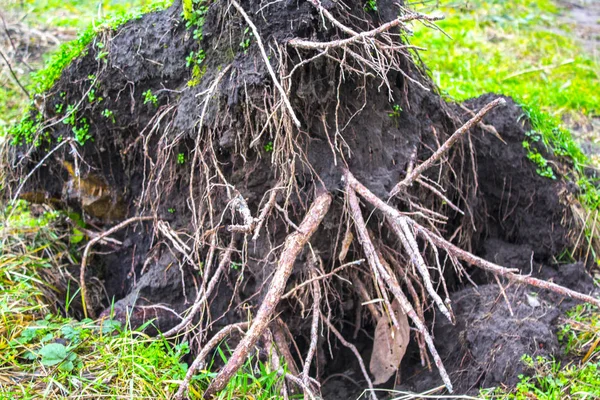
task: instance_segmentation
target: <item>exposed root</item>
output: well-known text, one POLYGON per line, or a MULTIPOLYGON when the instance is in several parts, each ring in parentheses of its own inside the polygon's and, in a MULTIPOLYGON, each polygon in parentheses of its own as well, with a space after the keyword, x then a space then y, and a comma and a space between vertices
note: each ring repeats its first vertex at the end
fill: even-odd
POLYGON ((354 345, 345 340, 341 334, 325 316, 321 313, 321 318, 323 322, 327 325, 329 329, 337 338, 343 345, 352 351, 356 358, 360 366, 360 368, 366 381, 369 388, 369 395, 372 400, 378 400, 374 390, 373 384, 366 369, 364 362, 360 354, 354 345))
POLYGON ((309 387, 309 374, 311 363, 317 348, 320 313, 321 291, 320 283, 316 279, 316 270, 315 266, 316 260, 312 261, 310 269, 310 275, 313 280, 312 285, 312 296, 313 300, 312 315, 312 319, 310 341, 309 349, 306 356, 302 373, 302 380, 305 386, 309 387))
POLYGON ((260 49, 263 60, 274 83, 280 94, 290 116, 297 128, 301 128, 301 124, 294 111, 286 92, 279 81, 270 63, 269 58, 266 52, 259 32, 255 25, 241 6, 236 0, 231 0, 231 4, 237 9, 251 29, 260 49))
POLYGON ((208 285, 203 284, 199 291, 192 307, 183 320, 177 325, 162 335, 165 337, 171 337, 186 329, 193 321, 193 319, 204 305, 212 293, 225 269, 229 267, 232 253, 234 249, 234 242, 232 238, 232 242, 223 254, 221 260, 213 276, 209 279, 209 271, 205 271, 203 282, 208 282, 208 285))
POLYGON ((452 384, 444 367, 441 359, 436 349, 432 338, 427 329, 402 291, 395 277, 386 270, 381 263, 369 236, 366 227, 355 192, 350 184, 347 185, 347 195, 350 209, 360 241, 368 261, 373 271, 381 275, 388 288, 399 302, 404 313, 410 317, 418 330, 423 336, 426 342, 441 376, 448 390, 452 393, 452 384))
POLYGON ((285 242, 276 271, 273 277, 268 291, 247 333, 238 345, 226 365, 213 380, 205 392, 205 397, 211 398, 225 387, 231 378, 243 363, 254 345, 258 340, 267 326, 280 299, 288 279, 292 271, 295 260, 319 225, 325 216, 331 203, 331 197, 329 193, 322 193, 316 197, 300 226, 300 231, 295 232, 288 236, 285 242))
POLYGON ((452 134, 448 140, 443 145, 439 147, 431 157, 414 169, 400 182, 392 189, 391 196, 394 196, 409 187, 423 172, 431 167, 445 154, 446 154, 459 139, 474 126, 481 122, 485 115, 498 106, 502 106, 506 104, 506 101, 502 98, 498 98, 488 104, 483 108, 472 118, 452 134))
POLYGON ((137 222, 150 221, 156 219, 153 217, 132 217, 120 223, 95 237, 88 242, 85 248, 82 258, 80 270, 80 285, 82 306, 85 318, 87 318, 89 313, 90 318, 96 318, 95 312, 91 308, 88 310, 89 301, 85 279, 85 275, 88 257, 92 247, 106 237, 111 235, 116 232, 133 223, 137 222))

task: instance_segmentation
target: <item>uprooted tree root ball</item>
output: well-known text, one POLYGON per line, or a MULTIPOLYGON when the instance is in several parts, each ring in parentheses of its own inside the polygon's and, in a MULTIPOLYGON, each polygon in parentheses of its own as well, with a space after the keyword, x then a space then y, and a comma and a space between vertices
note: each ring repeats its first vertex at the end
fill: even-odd
MULTIPOLYGON (((561 163, 550 155, 560 179, 539 177, 521 144, 529 123, 511 99, 490 95, 461 106, 442 101, 418 60, 418 49, 407 41, 411 23, 433 24, 437 17, 417 14, 393 1, 379 0, 376 12, 355 1, 343 3, 296 0, 269 2, 225 0, 196 4, 183 21, 181 4, 130 22, 115 31, 103 31, 64 72, 30 117, 39 122, 33 135, 14 148, 15 182, 11 196, 79 210, 91 227, 80 266, 81 309, 85 316, 121 318, 137 327, 154 318, 153 326, 166 337, 190 341, 198 351, 176 396, 185 397, 195 372, 206 368, 216 347, 226 339, 233 352, 203 394, 207 399, 217 394, 257 348, 264 360, 284 376, 283 396, 298 391, 313 399, 323 394, 322 383, 351 365, 365 390, 387 382, 401 369, 422 368, 436 371, 449 392, 453 391, 455 363, 449 371, 437 349, 444 335, 434 337, 429 323, 437 316, 459 325, 451 303, 452 293, 478 283, 498 283, 503 301, 510 302, 503 285, 524 284, 600 306, 598 299, 534 276, 561 251, 576 248, 580 224, 573 211, 577 206, 561 163), (499 266, 497 252, 489 253, 491 240, 518 248, 529 262, 499 266), (333 348, 345 349, 334 358, 333 348)), ((457 383, 462 391, 478 382, 457 383)))

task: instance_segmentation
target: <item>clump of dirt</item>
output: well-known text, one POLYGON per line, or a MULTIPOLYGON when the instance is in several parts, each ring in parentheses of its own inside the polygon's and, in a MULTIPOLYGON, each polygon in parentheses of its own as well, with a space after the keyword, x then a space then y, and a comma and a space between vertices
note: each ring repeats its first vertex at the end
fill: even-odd
MULTIPOLYGON (((489 284, 471 287, 453 293, 451 297, 458 324, 453 326, 441 318, 436 318, 434 333, 436 337, 445 339, 437 341, 442 359, 448 368, 459 393, 477 394, 480 388, 501 387, 513 387, 519 380, 519 375, 529 372, 525 364, 519 360, 524 355, 562 358, 563 354, 559 345, 556 334, 560 321, 559 317, 576 304, 573 300, 523 286, 489 284)), ((553 267, 536 264, 532 269, 536 275, 585 293, 593 293, 595 289, 593 280, 581 263, 553 267)), ((405 389, 421 392, 437 386, 441 383, 436 375, 408 369, 405 389)), ((528 252, 528 248, 503 243, 516 257, 519 253, 528 252)))
MULTIPOLYGON (((484 315, 497 296, 493 285, 472 289, 466 274, 479 283, 495 282, 489 275, 462 265, 459 260, 472 262, 443 238, 492 261, 527 270, 532 262, 548 265, 555 254, 572 247, 571 186, 561 177, 560 162, 542 148, 536 149, 557 166, 557 180, 540 177, 521 144, 530 124, 512 100, 505 98, 507 106, 491 111, 478 126, 471 111, 441 99, 407 44, 404 27, 411 20, 432 21, 388 1, 378 1, 378 13, 365 11, 360 1, 347 3, 352 14, 333 4, 290 0, 266 4, 250 1, 211 4, 206 10, 201 40, 194 39, 182 20, 179 5, 101 33, 85 52, 67 68, 43 103, 42 147, 20 146, 13 154, 19 178, 31 174, 20 194, 79 210, 88 224, 105 230, 117 223, 111 242, 97 242, 82 274, 82 290, 93 276, 104 283, 104 289, 89 285, 83 293, 89 315, 114 316, 138 326, 153 318, 154 329, 171 336, 184 331, 202 349, 219 329, 233 329, 253 315, 252 326, 207 392, 218 391, 257 342, 272 347, 286 360, 291 375, 307 377, 303 390, 320 391, 308 378, 324 381, 351 366, 364 389, 372 383, 355 356, 368 359, 375 327, 395 298, 418 332, 411 340, 421 347, 401 364, 404 371, 421 362, 439 361, 426 322, 434 306, 452 318, 441 296, 455 304, 456 332, 472 322, 471 315, 484 315), (438 158, 436 153, 464 122, 475 126, 438 158), (432 165, 409 180, 431 156, 432 165), (103 203, 102 214, 84 205, 103 203), (194 61, 203 48, 203 62, 194 61), (467 300, 480 293, 481 301, 467 300)), ((477 329, 469 340, 482 348, 473 358, 482 357, 497 345, 496 337, 476 333, 507 328, 499 313, 488 324, 477 329)), ((524 288, 510 289, 517 320, 530 311, 521 301, 524 288)), ((453 375, 460 390, 495 381, 453 375)), ((557 346, 549 324, 533 328, 552 350, 557 346)), ((465 104, 476 112, 494 100, 500 96, 488 95, 465 104)), ((447 337, 438 333, 435 345, 447 359, 447 337)), ((448 359, 452 374, 457 361, 448 359)))

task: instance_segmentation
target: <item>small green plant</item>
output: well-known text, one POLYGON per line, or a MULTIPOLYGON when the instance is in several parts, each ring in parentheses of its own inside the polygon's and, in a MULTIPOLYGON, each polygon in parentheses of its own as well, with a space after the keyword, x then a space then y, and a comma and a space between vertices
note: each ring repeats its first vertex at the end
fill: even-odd
POLYGON ((373 11, 371 12, 376 12, 377 10, 377 1, 375 0, 367 0, 367 1, 364 6, 364 10, 368 12, 373 11))
POLYGON ((177 163, 181 165, 185 164, 185 154, 183 153, 179 153, 177 157, 177 163))
POLYGON ((392 118, 399 118, 401 115, 401 113, 403 110, 400 105, 396 104, 395 103, 392 107, 392 112, 391 112, 387 115, 392 118))
POLYGON ((186 58, 186 67, 197 66, 199 66, 204 61, 205 57, 205 55, 204 50, 200 49, 196 52, 192 51, 186 58))
POLYGON ((20 122, 9 129, 9 134, 12 138, 11 143, 13 145, 32 144, 37 133, 41 127, 41 123, 43 118, 41 114, 36 112, 34 117, 30 116, 34 109, 33 106, 23 116, 20 122))
POLYGON ((251 38, 253 34, 250 30, 250 28, 246 27, 243 32, 242 39, 239 46, 244 51, 242 52, 246 53, 251 43, 251 38))
POLYGON ((105 47, 104 43, 102 42, 98 42, 96 43, 96 47, 98 50, 96 56, 96 60, 101 61, 99 60, 107 61, 106 59, 108 55, 108 52, 103 50, 105 47))
POLYGON ((205 22, 205 17, 208 11, 208 8, 205 0, 184 0, 184 5, 183 16, 186 21, 186 29, 193 29, 193 36, 194 40, 201 41, 203 37, 203 26, 205 22))
POLYGON ((273 143, 271 140, 264 145, 264 150, 268 153, 272 152, 273 150, 273 143))
POLYGON ((110 120, 114 124, 116 120, 115 119, 114 113, 113 111, 108 109, 104 109, 101 114, 101 115, 110 120))
POLYGON ((91 105, 92 104, 95 102, 102 102, 103 100, 103 98, 96 95, 96 90, 97 89, 93 88, 88 91, 88 101, 91 105))
POLYGON ((86 118, 83 118, 79 121, 80 125, 78 126, 72 126, 72 130, 75 136, 76 141, 81 145, 84 145, 87 141, 93 139, 89 131, 90 126, 86 118))
POLYGON ((170 208, 167 210, 170 214, 174 214, 176 210, 174 209, 176 208, 170 208))
POLYGON ((527 149, 527 158, 531 161, 537 166, 536 171, 540 176, 552 179, 557 179, 552 168, 548 163, 548 162, 538 151, 532 144, 540 141, 543 137, 537 132, 533 130, 526 132, 526 139, 521 143, 526 151, 527 149))
POLYGON ((152 103, 155 107, 156 107, 158 103, 158 99, 156 95, 154 94, 150 88, 143 93, 144 100, 144 104, 152 103))

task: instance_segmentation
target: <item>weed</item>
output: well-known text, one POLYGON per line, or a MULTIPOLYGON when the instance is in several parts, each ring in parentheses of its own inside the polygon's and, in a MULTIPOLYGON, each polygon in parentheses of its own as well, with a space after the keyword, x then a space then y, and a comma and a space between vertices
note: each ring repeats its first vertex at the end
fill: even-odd
POLYGON ((143 104, 147 104, 150 103, 154 105, 156 107, 158 103, 158 99, 156 95, 154 94, 150 88, 143 93, 144 100, 143 104))
POLYGON ((246 54, 248 49, 250 46, 251 42, 251 38, 254 34, 251 32, 249 27, 246 27, 243 32, 241 41, 239 45, 243 52, 246 54))
POLYGON ((195 52, 193 50, 186 58, 186 67, 197 66, 199 66, 203 62, 205 58, 205 54, 203 50, 199 48, 199 50, 195 52))
POLYGON ((98 103, 103 101, 103 98, 96 95, 96 89, 92 88, 88 91, 88 101, 91 105, 92 104, 95 102, 99 102, 98 103))
POLYGON ((89 131, 90 126, 86 118, 81 118, 78 126, 73 126, 72 131, 74 134, 76 140, 80 145, 84 145, 88 140, 92 140, 92 137, 89 131))
POLYGON ((268 153, 272 152, 273 150, 273 143, 271 140, 264 145, 264 150, 268 153))
POLYGON ((551 166, 548 165, 548 161, 544 158, 532 144, 541 141, 541 135, 534 131, 530 131, 526 133, 526 139, 522 143, 523 147, 527 150, 527 158, 531 161, 537 166, 536 171, 540 176, 545 177, 552 179, 556 179, 556 177, 551 166))
POLYGON ((400 105, 396 104, 395 103, 392 107, 392 112, 391 112, 387 115, 391 118, 396 118, 396 119, 400 117, 403 110, 400 105))
POLYGON ((176 210, 174 209, 176 208, 169 208, 167 211, 172 214, 174 214, 176 210))
POLYGON ((183 153, 179 153, 177 157, 177 163, 181 165, 185 164, 185 154, 183 153))
MULTIPOLYGON (((111 6, 116 13, 102 21, 98 21, 82 31, 75 40, 61 44, 57 50, 50 57, 44 68, 34 72, 29 76, 22 79, 29 82, 28 87, 29 92, 33 96, 49 91, 61 75, 66 67, 77 57, 86 54, 86 49, 100 31, 117 28, 127 21, 140 18, 143 14, 165 8, 171 5, 172 0, 155 0, 141 8, 132 7, 128 2, 118 6, 111 6)), ((28 107, 17 102, 13 105, 9 106, 11 113, 16 113, 20 109, 25 109, 20 122, 5 129, 10 137, 12 145, 40 143, 35 138, 43 119, 32 104, 28 107)), ((31 14, 40 16, 46 12, 50 12, 53 8, 64 7, 66 1, 72 9, 90 4, 83 1, 67 0, 62 1, 47 0, 44 7, 35 3, 31 14)), ((88 23, 89 19, 82 19, 79 12, 75 12, 76 17, 68 20, 64 25, 77 26, 81 23, 88 23)), ((96 46, 100 51, 99 55, 102 60, 107 55, 102 55, 103 44, 99 42, 96 46)), ((80 140, 85 136, 80 131, 80 140)), ((5 92, 3 87, 0 96, 5 92)), ((90 18, 97 14, 91 13, 90 18)))
POLYGON ((364 6, 364 10, 368 12, 376 12, 377 10, 377 0, 367 0, 364 6))
POLYGON ((115 119, 114 112, 113 111, 108 109, 104 109, 101 114, 101 115, 110 120, 113 124, 117 121, 115 119))

